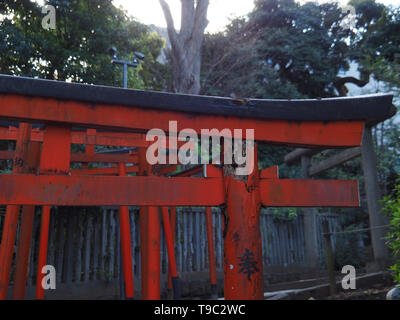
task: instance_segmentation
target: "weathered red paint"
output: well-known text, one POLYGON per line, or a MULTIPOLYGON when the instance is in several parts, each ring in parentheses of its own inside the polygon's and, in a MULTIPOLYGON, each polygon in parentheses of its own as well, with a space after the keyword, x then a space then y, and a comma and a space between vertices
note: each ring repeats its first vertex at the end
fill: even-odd
MULTIPOLYGON (((259 179, 259 170, 255 169, 252 174, 247 177, 247 184, 243 181, 238 180, 232 176, 225 177, 227 189, 227 198, 225 214, 224 239, 224 291, 225 299, 230 300, 261 300, 264 298, 263 285, 263 271, 262 246, 259 220, 259 216, 261 205, 259 179)), ((255 157, 255 161, 254 168, 258 168, 257 155, 257 146, 254 147, 255 157)))
MULTIPOLYGON (((145 148, 152 142, 146 142, 143 133, 154 127, 169 131, 169 118, 178 121, 179 129, 191 128, 200 133, 206 123, 210 128, 223 129, 255 129, 255 140, 295 146, 318 146, 347 147, 360 145, 364 126, 363 121, 338 121, 332 122, 310 121, 284 121, 196 114, 113 105, 92 104, 76 101, 63 101, 45 98, 2 94, 0 98, 0 118, 39 123, 45 123, 47 127, 43 139, 43 132, 36 130, 30 132, 33 141, 44 141, 40 175, 16 174, 0 176, 0 204, 23 205, 44 205, 42 216, 36 298, 44 298, 41 269, 46 262, 50 205, 117 205, 125 209, 129 205, 140 205, 142 272, 142 299, 160 299, 160 218, 156 205, 165 207, 162 212, 166 229, 169 256, 173 258, 173 238, 166 206, 217 206, 226 203, 224 239, 225 299, 263 299, 262 252, 259 225, 259 206, 357 206, 359 202, 357 182, 345 181, 291 180, 278 180, 276 167, 269 168, 261 172, 254 170, 245 183, 232 177, 222 177, 222 171, 218 168, 211 166, 207 173, 207 179, 195 178, 166 178, 154 177, 154 172, 162 173, 171 172, 172 166, 164 170, 157 167, 150 167, 145 160, 145 148), (94 145, 114 145, 139 146, 139 177, 112 177, 70 176, 69 163, 79 156, 82 163, 87 163, 99 156, 94 154, 94 145), (70 142, 89 145, 87 154, 70 157, 70 142), (71 125, 92 128, 85 132, 70 132, 71 125), (102 132, 93 129, 117 130, 123 132, 102 132)), ((7 239, 0 249, 0 262, 6 257, 6 264, 0 263, 0 289, 7 290, 3 277, 11 259, 10 244, 15 238, 15 226, 10 222, 18 220, 18 212, 9 215, 6 232, 7 239)), ((125 219, 127 210, 123 209, 121 217, 121 238, 123 243, 128 242, 125 219)), ((170 275, 177 275, 176 265, 171 261, 170 275)), ((0 130, 0 137, 9 137, 15 133, 0 130)), ((126 282, 129 277, 125 271, 130 268, 124 261, 124 275, 126 282)), ((123 166, 120 155, 115 161, 123 166)), ((126 245, 122 254, 128 257, 126 245)), ((80 173, 90 174, 94 171, 81 171, 80 173)))
POLYGON ((14 158, 14 156, 15 152, 13 151, 0 150, 0 159, 3 160, 10 160, 14 158))
MULTIPOLYGON (((67 126, 54 126, 48 125, 45 130, 43 145, 40 162, 40 174, 48 173, 56 175, 64 175, 69 174, 70 160, 71 127, 67 126)), ((44 299, 44 290, 42 284, 43 277, 45 276, 42 272, 42 268, 46 265, 47 257, 49 227, 50 215, 50 206, 45 205, 42 210, 41 226, 38 263, 36 289, 36 299, 44 299)))
MULTIPOLYGON (((87 129, 87 143, 85 146, 85 152, 84 154, 89 157, 93 157, 95 153, 95 146, 94 141, 93 141, 96 134, 96 130, 94 129, 87 129)), ((82 161, 82 169, 88 169, 89 163, 89 161, 82 161)))
POLYGON ((260 171, 260 178, 263 179, 279 179, 278 174, 278 166, 271 166, 273 167, 266 168, 260 171))
MULTIPOLYGON (((4 219, 2 238, 0 246, 0 299, 7 299, 8 286, 10 277, 11 267, 16 236, 20 206, 7 206, 5 220, 4 219)), ((18 137, 16 147, 13 168, 13 173, 18 174, 26 172, 27 164, 29 142, 30 138, 31 126, 25 123, 21 123, 18 133, 18 137)))
POLYGON ((21 215, 20 234, 20 238, 18 244, 18 249, 16 257, 15 268, 14 283, 12 299, 15 300, 23 300, 25 296, 27 277, 29 261, 29 255, 32 236, 32 232, 34 220, 35 206, 23 206, 21 215))
MULTIPOLYGON (((137 155, 133 153, 134 154, 96 154, 92 155, 84 153, 71 153, 71 163, 83 163, 87 162, 88 163, 92 162, 105 163, 137 163, 138 161, 137 155)), ((0 151, 0 160, 10 160, 14 158, 15 151, 0 151)), ((30 142, 36 142, 35 140, 30 142)), ((173 168, 168 169, 172 170, 173 168)), ((176 165, 175 168, 176 171, 176 165)))
POLYGON ((41 223, 40 240, 39 246, 38 269, 37 273, 36 292, 36 299, 44 299, 43 279, 45 275, 42 272, 43 268, 47 263, 47 258, 48 240, 49 230, 50 214, 51 206, 43 206, 42 211, 41 223))
POLYGON ((209 128, 221 130, 226 128, 232 131, 236 128, 247 129, 254 129, 255 140, 298 146, 326 146, 345 147, 360 146, 365 121, 335 121, 331 122, 313 121, 289 121, 258 119, 199 114, 197 115, 172 111, 130 107, 121 105, 104 105, 73 101, 63 101, 54 99, 7 94, 8 95, 0 95, 0 117, 21 121, 53 123, 66 123, 84 127, 144 133, 153 128, 159 128, 168 133, 170 118, 178 122, 178 129, 190 128, 200 134, 206 123, 209 128))
MULTIPOLYGON (((25 296, 26 285, 28 272, 29 256, 32 234, 34 218, 35 206, 23 206, 21 215, 20 234, 19 238, 15 264, 14 286, 12 299, 17 300, 23 300, 25 296)), ((33 173, 34 173, 38 170, 39 166, 40 153, 41 143, 31 141, 29 147, 29 152, 27 166, 28 166, 27 171, 33 173)))
MULTIPOLYGON (((81 131, 71 131, 71 143, 75 144, 94 145, 109 146, 132 147, 147 147, 155 142, 151 141, 146 141, 146 134, 127 132, 122 133, 116 132, 109 132, 97 131, 89 128, 87 132, 81 131), (93 130, 92 133, 86 133, 91 131, 89 130, 93 130), (94 135, 93 132, 97 132, 94 135)), ((17 140, 17 133, 18 129, 15 127, 4 128, 6 127, 0 127, 0 140, 17 140)), ((43 142, 43 132, 36 128, 31 130, 31 141, 43 142)), ((174 149, 181 146, 187 142, 185 141, 177 141, 176 146, 170 146, 168 137, 166 137, 165 144, 168 149, 174 149)), ((161 141, 164 142, 164 139, 160 137, 161 141)), ((188 146, 191 148, 194 146, 188 146)))
MULTIPOLYGON (((168 209, 168 207, 162 207, 161 209, 163 221, 164 231, 165 237, 168 256, 168 270, 170 271, 171 277, 176 279, 178 278, 178 274, 175 256, 174 239, 173 234, 172 236, 172 231, 169 214, 168 209)), ((181 297, 177 297, 175 298, 179 298, 181 297)))
POLYGON ((350 180, 311 180, 271 179, 263 179, 260 181, 261 199, 263 206, 270 207, 355 207, 359 206, 359 195, 358 182, 350 180))
MULTIPOLYGON (((140 231, 141 255, 142 285, 142 299, 147 300, 160 300, 160 294, 160 228, 161 224, 158 210, 155 206, 140 207, 140 231)), ((146 177, 137 177, 135 178, 148 179, 159 179, 161 178, 152 177, 153 173, 152 168, 146 161, 146 149, 140 147, 138 152, 139 160, 139 174, 146 177)), ((145 190, 152 200, 155 194, 164 195, 166 189, 162 188, 158 190, 153 188, 145 190)), ((154 201, 150 200, 149 204, 155 205, 154 201)), ((138 189, 126 189, 128 190, 136 190, 140 192, 140 188, 138 189)))
POLYGON ((140 176, 134 177, 79 176, 29 175, 0 175, 0 204, 52 205, 79 206, 113 206, 117 205, 162 206, 218 206, 224 202, 224 196, 221 179, 181 178, 172 179, 161 177, 144 177, 140 176), (210 195, 209 190, 214 190, 210 195))
MULTIPOLYGON (((125 294, 126 298, 130 299, 134 298, 133 268, 132 263, 132 256, 131 237, 130 228, 129 211, 128 207, 124 206, 119 206, 119 221, 120 225, 121 245, 122 256, 123 272, 124 279, 125 285, 125 294)), ((119 164, 119 176, 126 176, 125 165, 123 164, 119 164)))
MULTIPOLYGON (((71 170, 71 175, 95 175, 106 176, 110 176, 114 175, 115 176, 119 175, 119 171, 118 167, 108 167, 104 168, 97 168, 83 169, 79 169, 71 170)), ((138 166, 127 166, 126 169, 126 173, 135 173, 139 171, 138 166)))
MULTIPOLYGON (((17 175, 5 175, 0 175, 0 204, 36 205, 105 206, 125 205, 130 206, 136 205, 143 206, 219 206, 225 202, 225 196, 222 178, 170 178, 145 176, 127 177, 97 176, 89 176, 17 175)), ((359 202, 357 181, 325 180, 285 180, 264 179, 260 180, 261 198, 263 206, 290 207, 312 206, 323 207, 343 207, 358 206, 359 202)))

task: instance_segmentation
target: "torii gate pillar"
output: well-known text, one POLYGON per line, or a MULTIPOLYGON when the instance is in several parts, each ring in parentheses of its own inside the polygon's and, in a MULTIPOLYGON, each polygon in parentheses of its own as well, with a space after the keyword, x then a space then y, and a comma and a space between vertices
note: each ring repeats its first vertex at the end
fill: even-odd
MULTIPOLYGON (((247 177, 247 183, 232 176, 225 177, 226 197, 227 201, 224 219, 224 227, 223 231, 224 241, 224 294, 226 300, 262 300, 264 296, 263 283, 263 267, 261 234, 259 220, 260 216, 261 202, 259 179, 259 173, 257 161, 257 152, 254 153, 255 164, 253 173, 247 177)), ((256 151, 256 145, 253 149, 256 151)))

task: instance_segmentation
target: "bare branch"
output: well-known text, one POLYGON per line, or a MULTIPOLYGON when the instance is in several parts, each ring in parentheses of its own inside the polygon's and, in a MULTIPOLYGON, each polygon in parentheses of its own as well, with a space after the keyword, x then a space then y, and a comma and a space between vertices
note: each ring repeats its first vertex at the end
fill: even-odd
POLYGON ((181 20, 180 37, 182 37, 184 41, 189 40, 191 36, 193 31, 194 21, 195 7, 194 0, 181 0, 182 5, 181 10, 181 20))
POLYGON ((174 43, 172 44, 177 45, 178 41, 178 35, 175 29, 174 22, 171 13, 170 8, 168 4, 165 0, 159 0, 161 6, 167 23, 167 27, 168 33, 171 43, 174 43))
POLYGON ((335 88, 338 90, 340 96, 346 96, 348 92, 348 90, 345 85, 347 83, 352 83, 358 86, 359 87, 363 87, 369 83, 369 75, 364 78, 366 79, 358 79, 354 77, 349 76, 347 77, 338 78, 334 83, 335 88))
POLYGON ((207 26, 209 22, 207 19, 207 13, 209 4, 209 0, 198 0, 197 3, 194 22, 194 31, 195 31, 199 34, 203 35, 204 31, 207 26))

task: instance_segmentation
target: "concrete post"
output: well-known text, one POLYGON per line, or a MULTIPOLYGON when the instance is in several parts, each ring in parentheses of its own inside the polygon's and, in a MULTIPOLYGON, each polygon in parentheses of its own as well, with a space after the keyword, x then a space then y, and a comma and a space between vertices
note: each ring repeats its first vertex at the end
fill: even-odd
MULTIPOLYGON (((305 242, 305 246, 306 264, 310 271, 318 269, 319 263, 318 248, 317 243, 317 210, 313 208, 304 208, 304 226, 305 242)), ((302 175, 304 179, 310 179, 308 171, 311 164, 311 156, 305 155, 301 156, 302 175)))
MULTIPOLYGON (((385 225, 387 221, 381 211, 381 205, 379 201, 382 199, 377 175, 377 166, 376 155, 374 151, 371 127, 365 127, 361 150, 362 152, 362 163, 364 175, 367 200, 370 226, 372 228, 379 226, 385 225)), ((371 239, 375 262, 377 262, 380 268, 384 267, 385 261, 387 261, 389 252, 384 240, 383 239, 386 234, 386 230, 383 228, 371 229, 371 239)))

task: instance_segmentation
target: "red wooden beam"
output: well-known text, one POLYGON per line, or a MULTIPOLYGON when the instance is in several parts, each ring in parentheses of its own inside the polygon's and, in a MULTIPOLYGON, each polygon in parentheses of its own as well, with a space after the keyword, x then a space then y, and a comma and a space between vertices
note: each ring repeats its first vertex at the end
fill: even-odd
POLYGON ((278 172, 278 166, 271 166, 273 167, 266 168, 260 171, 260 178, 263 179, 279 179, 278 172))
MULTIPOLYGON (((81 169, 71 170, 71 175, 104 175, 102 176, 109 175, 118 176, 119 174, 119 168, 117 167, 109 167, 105 168, 99 168, 81 169)), ((128 173, 134 173, 138 172, 138 166, 127 166, 125 172, 128 173)))
MULTIPOLYGON (((160 260, 160 246, 161 234, 160 227, 161 225, 160 216, 157 208, 153 206, 149 206, 145 207, 140 207, 140 237, 141 249, 142 293, 142 300, 160 300, 160 273, 161 269, 160 260)), ((146 160, 146 148, 139 148, 138 152, 139 160, 139 176, 148 176, 146 177, 141 177, 139 178, 155 179, 153 168, 146 160)), ((164 188, 157 190, 148 189, 146 193, 150 195, 153 193, 165 197, 164 188)))
MULTIPOLYGON (((122 132, 107 132, 97 131, 95 135, 91 135, 84 131, 71 131, 71 143, 76 144, 111 146, 130 147, 147 147, 153 143, 152 141, 146 141, 146 135, 140 133, 122 132)), ((4 127, 0 127, 0 140, 17 140, 17 127, 12 127, 6 128, 4 127)), ((31 141, 43 142, 43 131, 37 129, 32 129, 31 136, 31 141)), ((185 141, 178 141, 177 144, 178 147, 186 143, 185 141)), ((167 137, 165 142, 168 149, 169 147, 169 141, 167 137)))
POLYGON ((261 197, 262 205, 268 207, 357 207, 360 205, 359 196, 358 182, 351 180, 311 180, 269 179, 260 181, 261 197))
MULTIPOLYGON (((23 206, 21 215, 20 234, 18 244, 18 248, 16 256, 13 295, 13 300, 23 300, 25 297, 26 286, 28 274, 29 256, 31 245, 33 226, 34 220, 35 206, 23 206)), ((41 143, 37 142, 30 142, 28 160, 27 167, 28 165, 28 172, 35 173, 39 167, 41 143)))
MULTIPOLYGON (((67 126, 54 126, 48 125, 45 130, 42 150, 40 162, 40 173, 42 174, 46 173, 58 175, 67 175, 69 171, 70 161, 71 127, 67 126)), ((50 210, 50 205, 44 205, 42 209, 40 238, 36 288, 36 299, 44 299, 44 289, 42 285, 42 281, 44 277, 42 270, 47 263, 48 236, 49 234, 50 210)), ((34 190, 35 186, 31 186, 34 190)))
MULTIPOLYGON (((219 206, 225 202, 225 193, 222 178, 185 178, 143 177, 139 176, 133 177, 72 176, 34 175, 6 175, 0 175, 0 204, 27 205, 33 205, 106 206, 124 205, 153 206, 219 206)), ((260 180, 261 201, 264 206, 303 207, 344 207, 359 206, 358 185, 357 181, 323 180, 269 180, 260 180)))
POLYGON ((136 154, 96 154, 90 155, 92 154, 78 153, 75 153, 71 154, 71 162, 74 163, 79 163, 84 162, 88 163, 92 162, 105 163, 137 163, 138 159, 136 154))
POLYGON ((0 159, 3 160, 10 160, 14 158, 14 156, 15 152, 13 151, 9 151, 1 150, 0 153, 0 159))
POLYGON ((332 122, 314 121, 292 121, 257 119, 239 117, 235 116, 230 117, 215 115, 184 113, 180 112, 131 107, 120 105, 95 104, 75 101, 63 101, 49 98, 33 97, 9 94, 1 94, 0 99, 0 118, 20 121, 52 123, 67 123, 78 126, 101 129, 106 128, 114 130, 146 133, 150 129, 159 128, 167 132, 169 128, 169 120, 177 120, 179 128, 192 128, 200 135, 202 129, 213 128, 220 130, 227 128, 233 132, 233 129, 254 129, 255 140, 298 146, 330 146, 341 147, 360 146, 365 121, 336 121, 332 122))
MULTIPOLYGON (((126 298, 130 299, 134 299, 134 290, 133 275, 132 258, 131 235, 130 221, 129 218, 129 208, 126 206, 119 206, 119 217, 121 244, 121 249, 123 269, 123 275, 125 286, 125 294, 126 298)), ((119 176, 126 176, 125 165, 123 164, 119 164, 119 176)))
MULTIPOLYGON (((20 208, 19 206, 7 205, 6 214, 4 222, 0 247, 0 299, 7 299, 8 288, 10 277, 16 235, 20 208)), ((26 173, 27 171, 28 150, 30 137, 31 128, 30 124, 22 123, 19 129, 13 168, 13 173, 16 174, 26 173)))
MULTIPOLYGON (((106 168, 97 168, 83 169, 79 169, 71 170, 71 175, 115 175, 115 176, 119 174, 119 170, 118 167, 108 167, 106 168)), ((176 171, 177 167, 178 166, 167 166, 169 167, 165 167, 161 168, 161 174, 167 174, 171 172, 176 171)), ((125 172, 128 173, 136 173, 139 171, 138 166, 126 166, 125 172)), ((124 162, 119 162, 122 163, 124 162)))
MULTIPOLYGON (((94 154, 94 155, 83 153, 71 153, 71 163, 88 163, 92 162, 105 163, 137 163, 138 159, 136 154, 94 154)), ((0 160, 9 160, 13 159, 14 155, 14 151, 0 151, 0 160)))

